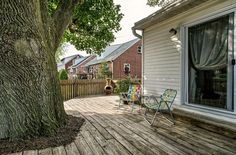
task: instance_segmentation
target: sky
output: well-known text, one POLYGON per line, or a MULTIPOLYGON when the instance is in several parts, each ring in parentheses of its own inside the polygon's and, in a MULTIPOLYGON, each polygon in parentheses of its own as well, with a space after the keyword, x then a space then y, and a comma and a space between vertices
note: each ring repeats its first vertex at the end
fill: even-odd
MULTIPOLYGON (((121 11, 124 15, 124 16, 120 23, 122 30, 117 33, 115 33, 116 40, 112 43, 110 44, 118 44, 126 42, 135 38, 136 37, 132 34, 132 30, 131 29, 134 25, 134 23, 144 18, 158 10, 158 7, 150 7, 146 5, 147 0, 113 0, 115 4, 117 4, 121 5, 121 11)), ((65 53, 61 58, 64 57, 76 54, 78 53, 85 56, 88 55, 86 52, 82 51, 78 51, 72 46, 67 46, 65 53)))

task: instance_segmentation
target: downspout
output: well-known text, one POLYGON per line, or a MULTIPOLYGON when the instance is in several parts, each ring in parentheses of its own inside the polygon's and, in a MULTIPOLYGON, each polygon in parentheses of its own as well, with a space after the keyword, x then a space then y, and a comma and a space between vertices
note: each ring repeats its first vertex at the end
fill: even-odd
POLYGON ((141 51, 142 55, 141 60, 142 65, 141 70, 141 86, 142 90, 141 88, 141 94, 144 95, 144 90, 143 92, 144 88, 144 51, 143 53, 144 49, 144 43, 143 34, 143 30, 140 31, 142 31, 142 35, 140 35, 135 31, 138 30, 134 27, 132 27, 132 31, 133 35, 141 39, 142 39, 142 46, 141 51))
POLYGON ((135 36, 141 39, 142 39, 142 36, 137 33, 135 27, 132 27, 132 32, 134 35, 135 36))
POLYGON ((112 68, 112 79, 113 81, 113 76, 114 68, 113 70, 114 65, 113 64, 113 60, 111 60, 112 68))

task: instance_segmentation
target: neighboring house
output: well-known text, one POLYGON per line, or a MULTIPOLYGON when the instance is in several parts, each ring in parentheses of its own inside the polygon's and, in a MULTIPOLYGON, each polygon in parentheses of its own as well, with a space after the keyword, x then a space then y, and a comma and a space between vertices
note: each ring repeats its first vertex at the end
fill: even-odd
POLYGON ((73 65, 69 67, 68 66, 69 75, 72 79, 72 77, 80 79, 87 79, 88 73, 89 75, 88 69, 85 65, 90 61, 94 59, 97 56, 93 55, 91 55, 89 56, 83 57, 75 60, 73 65))
POLYGON ((99 67, 101 63, 106 63, 108 68, 112 73, 112 78, 115 79, 119 79, 124 78, 128 76, 134 77, 141 78, 141 54, 139 50, 141 46, 141 40, 139 39, 135 39, 121 44, 113 45, 106 47, 104 51, 101 55, 102 56, 97 56, 97 57, 85 65, 89 68, 89 73, 91 74, 91 78, 97 78, 99 67))
POLYGON ((78 54, 70 56, 60 59, 62 60, 57 64, 57 70, 59 71, 63 69, 68 70, 68 67, 72 65, 73 65, 75 60, 84 57, 82 55, 78 54))
POLYGON ((236 70, 235 66, 236 50, 236 0, 172 0, 173 1, 151 15, 135 23, 133 30, 134 36, 139 36, 135 30, 142 30, 143 49, 142 58, 143 65, 142 70, 143 80, 143 88, 144 94, 152 94, 160 95, 165 89, 170 88, 178 90, 178 94, 174 104, 174 111, 190 117, 194 117, 201 120, 222 126, 236 129, 236 70))
POLYGON ((69 79, 76 78, 78 78, 77 73, 76 75, 77 69, 76 67, 86 59, 86 57, 80 57, 82 58, 78 58, 74 60, 72 65, 68 67, 68 69, 67 70, 69 79))

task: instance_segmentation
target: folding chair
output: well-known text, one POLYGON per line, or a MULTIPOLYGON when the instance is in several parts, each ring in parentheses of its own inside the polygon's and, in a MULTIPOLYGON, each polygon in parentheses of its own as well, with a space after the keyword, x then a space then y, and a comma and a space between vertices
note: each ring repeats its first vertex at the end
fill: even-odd
POLYGON ((173 115, 171 109, 171 107, 177 94, 177 91, 172 89, 166 89, 162 95, 158 97, 153 95, 149 96, 145 96, 146 98, 144 103, 143 101, 143 105, 144 105, 146 109, 145 108, 144 118, 150 125, 154 125, 153 124, 158 113, 162 114, 164 112, 168 112, 170 114, 171 120, 163 115, 165 118, 174 124, 174 120, 173 115), (151 121, 149 121, 147 117, 147 112, 151 109, 156 111, 151 121))
POLYGON ((124 93, 120 93, 119 98, 120 96, 119 108, 121 103, 122 102, 126 102, 130 103, 128 102, 132 103, 132 112, 134 108, 134 102, 140 102, 141 89, 141 85, 139 84, 131 84, 129 87, 128 92, 124 93))

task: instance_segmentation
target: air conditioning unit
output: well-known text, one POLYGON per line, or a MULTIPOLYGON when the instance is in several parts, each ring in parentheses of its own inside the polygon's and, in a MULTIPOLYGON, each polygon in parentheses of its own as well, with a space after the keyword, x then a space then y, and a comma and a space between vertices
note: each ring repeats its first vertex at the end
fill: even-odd
POLYGON ((142 52, 142 46, 138 46, 137 51, 138 54, 141 54, 142 52))

